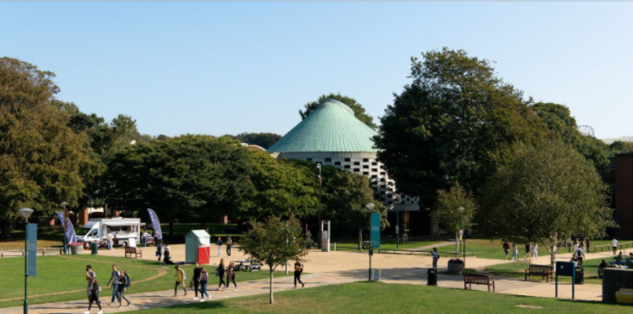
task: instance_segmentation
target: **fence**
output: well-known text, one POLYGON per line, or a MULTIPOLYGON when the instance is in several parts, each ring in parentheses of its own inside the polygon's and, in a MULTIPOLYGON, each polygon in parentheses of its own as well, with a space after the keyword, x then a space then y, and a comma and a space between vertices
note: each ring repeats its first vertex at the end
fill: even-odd
MULTIPOLYGON (((610 243, 606 245, 594 246, 594 253, 598 253, 598 249, 600 249, 600 252, 605 251, 603 250, 610 251, 611 251, 613 247, 610 243)), ((633 242, 624 242, 624 243, 617 244, 620 251, 621 251, 625 248, 633 247, 633 242)))
MULTIPOLYGON (((63 248, 59 247, 61 248, 42 248, 37 250, 37 255, 40 256, 44 256, 63 255, 63 248)), ((3 251, 0 251, 0 258, 20 257, 24 257, 24 250, 7 250, 3 251)))
MULTIPOLYGON (((389 249, 383 249, 377 248, 379 249, 375 249, 375 253, 392 254, 412 255, 431 256, 433 251, 411 250, 389 249)), ((343 247, 333 245, 333 249, 336 251, 344 251, 359 252, 363 251, 357 248, 343 247)), ((448 256, 455 257, 459 257, 463 255, 455 252, 438 252, 438 255, 448 257, 448 256)), ((465 256, 474 256, 474 252, 467 252, 465 256)))

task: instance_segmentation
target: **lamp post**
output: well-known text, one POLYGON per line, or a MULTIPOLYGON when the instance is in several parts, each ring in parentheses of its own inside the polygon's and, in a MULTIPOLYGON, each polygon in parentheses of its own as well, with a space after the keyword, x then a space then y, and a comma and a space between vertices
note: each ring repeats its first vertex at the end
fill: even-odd
POLYGON ((465 237, 463 233, 463 213, 465 209, 463 206, 461 206, 457 209, 460 211, 461 215, 460 231, 462 232, 460 242, 461 242, 460 246, 463 248, 459 251, 462 252, 463 252, 462 255, 464 259, 464 268, 465 266, 465 258, 466 260, 465 253, 465 237))
POLYGON ((322 185, 321 164, 322 163, 317 163, 317 168, 319 172, 318 178, 319 180, 319 201, 318 222, 318 226, 319 230, 318 234, 319 238, 318 244, 319 242, 319 246, 322 250, 322 239, 321 212, 321 205, 322 185))
MULTIPOLYGON (((368 275, 369 281, 371 281, 371 270, 372 268, 371 263, 371 259, 373 252, 373 248, 371 242, 371 238, 370 240, 370 247, 368 251, 369 257, 369 270, 368 275)), ((375 205, 374 203, 369 203, 365 205, 368 210, 368 212, 370 215, 375 205)), ((370 231, 370 238, 371 236, 371 229, 370 231)))
POLYGON ((64 227, 64 231, 63 240, 64 245, 63 248, 64 254, 67 254, 68 250, 66 235, 67 231, 67 226, 66 222, 68 219, 69 213, 67 207, 67 202, 63 202, 59 205, 63 208, 64 212, 64 221, 61 222, 64 227))
MULTIPOLYGON (((397 220, 396 227, 396 231, 397 245, 397 249, 399 249, 399 236, 400 232, 399 227, 400 229, 399 216, 399 211, 396 211, 397 220)), ((399 197, 398 195, 394 195, 394 205, 391 206, 390 210, 395 209, 396 206, 398 201, 399 201, 399 197)))
POLYGON ((27 226, 25 230, 25 250, 24 254, 25 258, 25 279, 24 294, 24 298, 23 313, 28 314, 28 303, 27 299, 28 293, 27 294, 28 288, 28 233, 28 217, 32 214, 34 210, 28 208, 24 208, 19 210, 20 214, 25 218, 27 226))

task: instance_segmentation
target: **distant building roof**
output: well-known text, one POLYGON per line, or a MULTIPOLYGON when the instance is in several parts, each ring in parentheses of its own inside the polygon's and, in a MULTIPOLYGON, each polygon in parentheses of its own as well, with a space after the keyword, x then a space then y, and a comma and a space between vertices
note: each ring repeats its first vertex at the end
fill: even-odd
POLYGON ((633 136, 623 136, 625 137, 613 138, 608 138, 600 139, 607 144, 612 144, 612 143, 617 141, 628 142, 633 142, 633 136))
POLYGON ((344 104, 336 100, 330 99, 325 99, 314 111, 285 135, 271 147, 267 150, 272 153, 295 152, 376 152, 372 137, 378 134, 375 130, 365 124, 355 117, 353 110, 344 104))

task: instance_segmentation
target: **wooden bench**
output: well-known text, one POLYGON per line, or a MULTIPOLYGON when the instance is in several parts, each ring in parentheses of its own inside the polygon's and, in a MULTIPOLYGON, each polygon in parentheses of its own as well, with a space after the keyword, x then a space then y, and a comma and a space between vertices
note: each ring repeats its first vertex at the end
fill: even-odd
POLYGON ((551 278, 552 280, 553 273, 553 269, 551 266, 543 265, 530 265, 528 269, 525 270, 525 278, 526 282, 529 278, 530 280, 531 275, 541 276, 546 279, 548 283, 551 278))
POLYGON ((140 256, 142 259, 142 251, 134 247, 126 247, 125 250, 125 257, 127 258, 129 254, 130 258, 134 253, 135 258, 138 258, 140 256))
POLYGON ((471 274, 464 274, 464 289, 468 289, 472 289, 472 284, 482 285, 486 285, 488 288, 488 292, 490 292, 490 287, 492 287, 492 291, 495 292, 495 285, 494 280, 490 279, 490 277, 485 275, 471 274), (467 287, 468 284, 468 288, 467 287))

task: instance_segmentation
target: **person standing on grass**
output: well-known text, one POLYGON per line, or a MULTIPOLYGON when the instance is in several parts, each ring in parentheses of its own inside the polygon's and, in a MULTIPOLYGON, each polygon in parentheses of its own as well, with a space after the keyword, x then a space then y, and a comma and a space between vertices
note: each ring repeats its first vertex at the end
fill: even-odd
POLYGON ((440 257, 438 252, 437 251, 436 247, 434 247, 432 252, 433 268, 436 269, 437 269, 437 263, 440 257))
POLYGON ((227 290, 228 286, 231 282, 234 284, 234 291, 236 291, 238 290, 237 285, 235 279, 235 263, 234 261, 230 261, 227 270, 227 278, 226 282, 227 288, 224 289, 227 290))
POLYGON ((174 290, 174 297, 177 297, 177 291, 179 286, 181 286, 184 292, 184 296, 188 295, 187 294, 187 291, 185 287, 185 283, 186 277, 185 271, 178 266, 180 265, 176 265, 175 267, 176 273, 174 276, 177 278, 175 283, 174 290))
POLYGON ((226 242, 227 248, 226 247, 226 252, 229 258, 230 256, 231 258, 231 250, 233 243, 233 242, 230 236, 229 235, 226 242))
POLYGON ((513 243, 512 246, 512 253, 513 253, 511 261, 517 261, 518 263, 518 253, 519 255, 518 246, 517 248, 516 243, 513 243))
POLYGON ((507 260, 509 255, 510 248, 510 244, 509 244, 508 240, 505 240, 504 244, 503 242, 503 247, 505 254, 505 260, 507 260))
MULTIPOLYGON (((198 300, 198 296, 200 279, 202 268, 200 268, 199 262, 195 262, 195 267, 193 271, 193 277, 192 279, 195 296, 192 300, 198 300)), ((201 296, 202 298, 202 293, 201 296)))
POLYGON ((91 291, 93 284, 94 280, 96 277, 96 275, 94 271, 92 270, 91 265, 87 265, 86 268, 86 272, 87 290, 87 294, 88 302, 90 302, 91 295, 91 291))
POLYGON ((98 314, 103 314, 102 305, 101 307, 101 302, 99 299, 99 294, 101 291, 100 287, 96 279, 97 278, 92 278, 91 285, 89 301, 89 305, 87 311, 83 313, 85 314, 89 314, 93 303, 96 303, 99 309, 99 310, 98 314))
POLYGON ((122 305, 122 299, 126 300, 128 306, 132 303, 126 298, 125 294, 127 287, 129 287, 130 282, 129 281, 129 276, 128 276, 126 271, 122 270, 121 275, 119 279, 118 289, 119 297, 118 299, 119 303, 119 309, 122 305))
POLYGON ((222 258, 218 267, 216 270, 216 274, 219 278, 220 280, 218 287, 218 291, 222 290, 221 286, 224 285, 224 287, 223 289, 226 290, 228 286, 224 280, 225 270, 225 268, 224 259, 222 258))
POLYGON ((112 266, 112 271, 111 276, 105 288, 109 287, 110 283, 112 283, 112 297, 110 303, 107 304, 110 305, 114 303, 116 298, 117 299, 121 299, 118 293, 118 285, 120 277, 121 276, 119 271, 117 271, 117 267, 115 263, 112 266))
POLYGON ((296 290, 297 286, 297 281, 302 285, 302 289, 305 286, 303 282, 301 280, 301 275, 303 271, 304 265, 298 260, 297 259, 294 265, 294 287, 296 290))
POLYGON ((535 242, 533 246, 532 247, 532 254, 533 260, 538 260, 538 246, 536 242, 535 242))
POLYGON ((200 302, 204 302, 204 297, 206 294, 207 300, 211 301, 210 300, 210 296, 207 291, 208 277, 208 273, 205 268, 201 268, 201 271, 199 279, 200 284, 201 288, 200 291, 200 295, 201 297, 200 302))
POLYGON ((218 247, 218 255, 216 256, 221 257, 222 255, 221 248, 223 243, 220 237, 218 237, 218 239, 216 243, 216 244, 218 247))
POLYGON ((525 253, 524 260, 530 260, 530 242, 527 242, 525 245, 525 253))
POLYGON ((616 255, 617 248, 618 244, 618 242, 616 238, 615 237, 612 241, 612 245, 613 255, 616 255))

